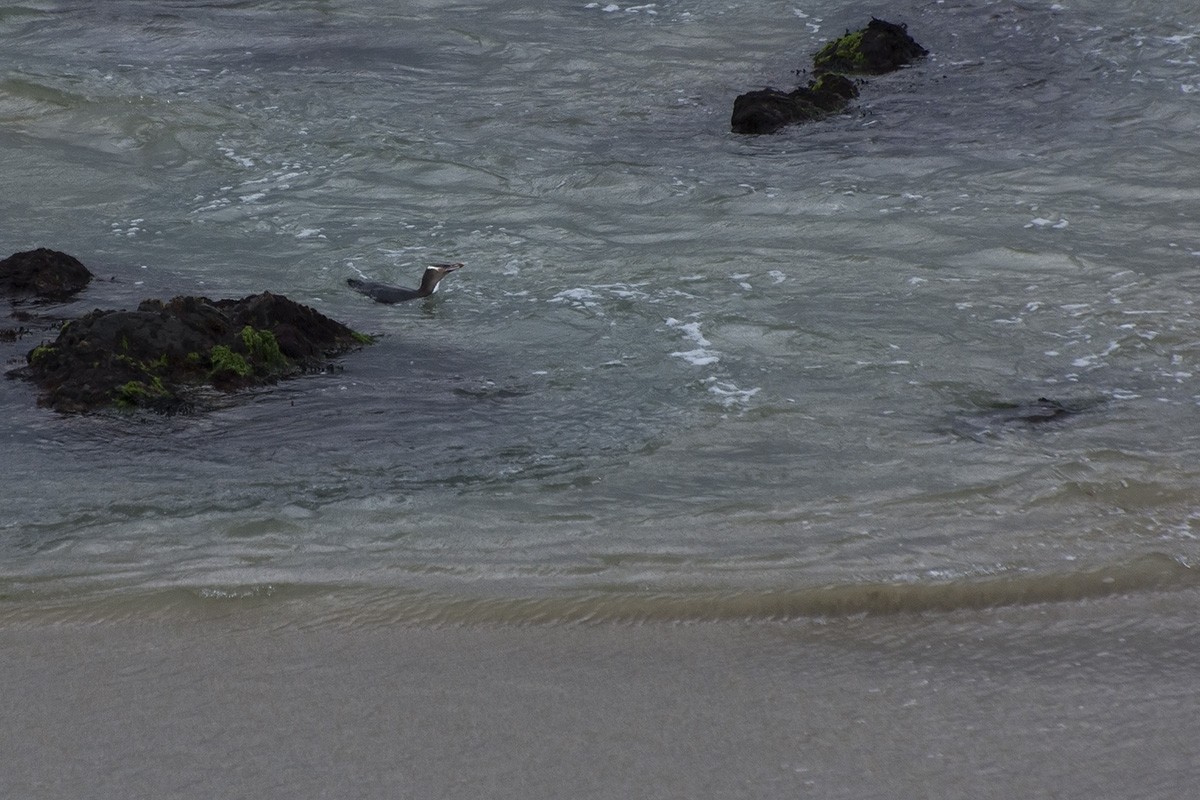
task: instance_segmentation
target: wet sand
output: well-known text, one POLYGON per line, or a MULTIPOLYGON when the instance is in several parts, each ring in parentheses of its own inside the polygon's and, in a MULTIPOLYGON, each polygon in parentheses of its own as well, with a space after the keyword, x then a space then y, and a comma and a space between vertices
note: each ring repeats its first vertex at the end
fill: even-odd
POLYGON ((407 625, 305 627, 273 616, 268 609, 170 621, 0 625, 6 767, 0 774, 0 796, 18 798, 193 798, 271 796, 306 798, 930 798, 1179 798, 1200 774, 1199 648, 1191 613, 1200 594, 1175 592, 992 610, 834 618, 776 623, 419 627, 407 625))

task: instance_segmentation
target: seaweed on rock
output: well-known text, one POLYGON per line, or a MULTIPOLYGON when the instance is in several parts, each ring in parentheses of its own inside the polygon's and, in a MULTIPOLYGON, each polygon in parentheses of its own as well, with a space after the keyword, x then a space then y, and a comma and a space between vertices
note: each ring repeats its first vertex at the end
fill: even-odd
POLYGON ((771 88, 744 93, 735 99, 731 122, 732 132, 743 134, 760 134, 771 133, 792 124, 819 120, 845 109, 851 100, 858 96, 858 86, 842 73, 861 74, 880 74, 895 70, 928 53, 908 35, 904 26, 872 18, 866 28, 851 32, 825 45, 816 55, 813 62, 816 78, 807 85, 787 92, 771 88))
POLYGON ((815 73, 859 73, 876 75, 894 71, 929 53, 907 33, 907 27, 872 18, 865 28, 852 32, 848 31, 845 35, 828 43, 814 56, 813 63, 815 73))
POLYGON ((166 413, 192 410, 199 390, 207 387, 226 392, 263 385, 325 366, 328 359, 363 344, 363 337, 349 328, 283 296, 266 292, 237 300, 212 301, 202 297, 178 297, 168 302, 145 300, 135 311, 94 311, 63 326, 54 342, 33 348, 18 375, 34 381, 42 390, 42 403, 62 412, 90 411, 112 406, 145 408, 166 413))

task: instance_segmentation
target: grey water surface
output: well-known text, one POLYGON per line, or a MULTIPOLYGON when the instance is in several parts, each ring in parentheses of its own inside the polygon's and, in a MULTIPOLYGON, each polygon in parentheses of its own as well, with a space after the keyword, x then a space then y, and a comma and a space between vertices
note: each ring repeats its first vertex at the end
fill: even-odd
MULTIPOLYGON (((791 86, 820 43, 866 21, 856 3, 651 3, 42 2, 0 6, 0 147, 4 151, 3 250, 50 246, 77 255, 102 278, 72 305, 38 310, 52 319, 187 292, 224 297, 278 291, 382 339, 332 368, 197 417, 59 416, 37 407, 30 385, 3 382, 5 477, 0 502, 0 582, 7 603, 176 591, 222 595, 304 590, 393 592, 399 606, 419 598, 640 597, 660 591, 729 596, 833 587, 1027 581, 1040 590, 1101 571, 1188 585, 1196 553, 1198 272, 1200 18, 1187 3, 914 2, 888 8, 932 53, 922 64, 868 81, 849 114, 763 138, 729 133, 731 98, 759 85, 791 86), (431 305, 375 306, 344 286, 350 276, 412 285, 426 261, 466 261, 431 305), (994 415, 1041 398, 1083 410, 1040 423, 994 415)), ((2 344, 7 368, 20 365, 41 334, 2 344)))

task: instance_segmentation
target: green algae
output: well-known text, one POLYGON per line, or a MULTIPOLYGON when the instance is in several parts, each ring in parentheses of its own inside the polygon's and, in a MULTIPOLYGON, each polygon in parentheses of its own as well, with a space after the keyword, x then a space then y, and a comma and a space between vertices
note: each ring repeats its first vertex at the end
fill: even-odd
POLYGON ((253 372, 252 367, 242 355, 235 352, 225 345, 215 345, 210 352, 211 376, 215 378, 226 373, 230 373, 241 378, 249 377, 253 372))
POLYGON ((863 49, 865 29, 852 32, 848 32, 843 36, 828 43, 814 56, 813 63, 816 71, 864 71, 867 67, 867 61, 863 49))
POLYGON ((27 356, 27 363, 32 365, 45 358, 54 354, 57 350, 56 345, 46 344, 42 344, 31 350, 27 356))
POLYGON ((225 345, 216 345, 210 350, 209 359, 211 367, 210 376, 214 378, 231 375, 240 378, 248 378, 257 373, 269 375, 286 371, 292 366, 292 362, 281 352, 277 339, 270 330, 258 329, 246 324, 240 333, 241 343, 245 350, 245 354, 236 351, 225 345))
MULTIPOLYGON (((240 333, 240 345, 214 345, 206 356, 198 352, 189 352, 183 358, 183 364, 192 369, 208 366, 208 380, 221 383, 239 382, 253 378, 256 374, 269 376, 284 372, 292 366, 292 362, 281 352, 277 339, 271 331, 258 329, 248 325, 240 333)), ((129 381, 114 389, 115 404, 121 408, 133 408, 161 404, 175 398, 176 394, 165 385, 159 373, 169 372, 171 362, 165 353, 154 359, 138 361, 124 354, 116 354, 115 359, 140 372, 143 379, 129 381)))
POLYGON ((164 385, 160 377, 154 376, 149 382, 134 380, 129 381, 114 390, 115 400, 115 405, 120 408, 134 408, 170 398, 172 394, 164 385))
POLYGON ((270 372, 281 371, 287 368, 290 364, 289 360, 281 352, 278 341, 273 332, 263 329, 256 329, 247 324, 241 331, 241 339, 252 361, 263 366, 270 372))

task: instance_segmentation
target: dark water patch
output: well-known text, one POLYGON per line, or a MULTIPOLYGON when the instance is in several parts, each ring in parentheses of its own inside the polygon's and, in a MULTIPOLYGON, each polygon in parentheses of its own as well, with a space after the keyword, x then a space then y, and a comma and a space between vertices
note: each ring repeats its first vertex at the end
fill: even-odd
POLYGON ((1031 399, 1000 399, 992 397, 976 397, 969 401, 975 409, 955 414, 950 425, 952 432, 959 436, 979 441, 985 441, 1011 434, 1036 431, 1044 428, 1062 426, 1082 414, 1101 411, 1107 401, 1103 398, 1090 397, 1076 398, 1059 398, 1039 396, 1031 399))

